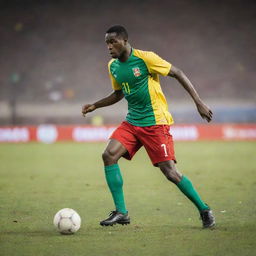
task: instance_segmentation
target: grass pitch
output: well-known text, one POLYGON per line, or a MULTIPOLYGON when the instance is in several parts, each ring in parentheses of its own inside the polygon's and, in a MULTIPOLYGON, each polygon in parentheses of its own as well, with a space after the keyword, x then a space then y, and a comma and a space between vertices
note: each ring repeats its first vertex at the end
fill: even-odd
POLYGON ((176 153, 179 169, 191 179, 205 201, 210 204, 214 211, 216 217, 217 225, 214 230, 202 230, 197 210, 181 193, 175 186, 165 179, 158 169, 152 166, 144 150, 140 151, 131 162, 120 160, 120 166, 123 174, 126 202, 132 222, 129 226, 100 227, 99 221, 106 217, 109 211, 114 209, 111 197, 105 182, 101 156, 105 144, 83 144, 61 143, 52 145, 34 144, 0 144, 0 256, 6 256, 27 255, 68 256, 72 255, 77 256, 83 255, 90 256, 143 256, 192 255, 196 256, 205 255, 243 256, 250 255, 256 255, 256 169, 256 142, 177 142, 176 147, 176 153), (59 209, 69 207, 77 210, 82 219, 82 227, 75 235, 65 236, 56 232, 52 223, 54 215, 59 209))

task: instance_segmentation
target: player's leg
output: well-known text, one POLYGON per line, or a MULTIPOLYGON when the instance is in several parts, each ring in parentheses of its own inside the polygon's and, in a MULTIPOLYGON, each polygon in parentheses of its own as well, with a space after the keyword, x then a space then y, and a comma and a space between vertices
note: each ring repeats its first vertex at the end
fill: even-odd
POLYGON ((193 186, 190 180, 185 176, 180 173, 177 169, 175 164, 176 162, 174 151, 174 146, 172 137, 169 132, 169 126, 159 126, 147 127, 141 129, 141 134, 140 139, 148 153, 151 160, 154 165, 159 167, 168 180, 174 183, 182 192, 185 195, 192 201, 199 211, 203 220, 204 227, 214 226, 214 219, 211 212, 209 208, 201 199, 198 193, 193 186))
POLYGON ((199 211, 200 212, 209 209, 209 207, 203 202, 198 193, 189 179, 178 171, 175 164, 173 160, 169 160, 169 161, 160 162, 159 161, 158 166, 167 179, 177 185, 178 188, 192 201, 199 211))
POLYGON ((111 139, 108 144, 102 156, 104 163, 105 176, 106 178, 107 183, 112 195, 116 209, 116 211, 123 213, 121 214, 125 214, 127 213, 123 192, 123 181, 122 176, 119 165, 118 166, 118 161, 127 151, 125 147, 118 141, 114 139, 111 139))
POLYGON ((110 190, 115 204, 116 210, 111 212, 110 217, 100 223, 100 224, 105 226, 112 225, 117 223, 122 224, 130 224, 130 219, 128 216, 124 199, 123 188, 123 181, 120 169, 118 164, 118 160, 122 157, 124 157, 130 160, 136 152, 141 146, 141 145, 137 140, 132 131, 130 126, 124 121, 113 133, 109 142, 102 156, 104 163, 104 165, 106 180, 110 190))
POLYGON ((214 226, 215 222, 212 212, 207 204, 205 204, 189 179, 178 171, 175 164, 173 160, 168 160, 170 161, 166 161, 158 163, 158 166, 167 179, 177 185, 177 186, 186 197, 192 201, 199 211, 203 222, 203 227, 206 228, 214 226))
POLYGON ((167 179, 177 185, 178 188, 192 201, 199 211, 200 212, 209 209, 208 205, 203 202, 198 193, 194 187, 192 183, 187 177, 183 175, 178 171, 176 166, 173 160, 168 160, 170 161, 166 161, 158 163, 158 166, 167 179))
POLYGON ((123 188, 123 181, 119 166, 117 162, 127 151, 125 147, 118 141, 114 139, 111 139, 108 144, 102 156, 104 163, 105 176, 107 183, 112 195, 116 209, 116 210, 111 212, 110 216, 106 219, 100 222, 101 225, 106 226, 112 225, 121 222, 123 222, 119 224, 127 224, 131 222, 128 216, 124 199, 123 188))
POLYGON ((177 169, 174 161, 173 160, 170 160, 166 161, 160 162, 155 165, 157 165, 168 180, 176 184, 177 184, 181 181, 182 177, 182 175, 177 169))
POLYGON ((111 138, 107 146, 102 155, 103 163, 104 161, 104 166, 109 166, 115 164, 117 164, 118 160, 126 153, 127 153, 127 150, 118 140, 112 139, 111 138))

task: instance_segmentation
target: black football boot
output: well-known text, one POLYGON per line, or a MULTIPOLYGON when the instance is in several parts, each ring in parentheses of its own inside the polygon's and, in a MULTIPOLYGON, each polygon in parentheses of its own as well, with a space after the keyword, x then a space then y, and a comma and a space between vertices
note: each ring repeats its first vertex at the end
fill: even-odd
POLYGON ((203 228, 210 228, 214 226, 215 224, 215 219, 214 217, 211 209, 206 209, 208 210, 204 210, 200 212, 201 220, 202 220, 203 228))
POLYGON ((100 222, 100 225, 105 226, 112 226, 116 224, 116 223, 124 225, 130 224, 130 217, 128 216, 128 212, 125 214, 122 213, 117 211, 111 211, 108 218, 100 222))

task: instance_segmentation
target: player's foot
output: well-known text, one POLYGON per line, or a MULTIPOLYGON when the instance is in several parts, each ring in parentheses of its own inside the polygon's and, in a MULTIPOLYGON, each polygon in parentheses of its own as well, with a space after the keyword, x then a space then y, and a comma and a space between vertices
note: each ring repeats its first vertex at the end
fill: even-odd
POLYGON ((202 220, 203 228, 210 228, 214 226, 215 224, 215 219, 214 217, 211 209, 206 209, 208 210, 204 210, 200 212, 201 220, 202 220))
POLYGON ((105 226, 112 226, 116 224, 116 223, 124 225, 130 224, 130 217, 128 216, 128 212, 125 214, 122 213, 117 211, 111 211, 111 212, 108 218, 100 222, 100 225, 105 226))

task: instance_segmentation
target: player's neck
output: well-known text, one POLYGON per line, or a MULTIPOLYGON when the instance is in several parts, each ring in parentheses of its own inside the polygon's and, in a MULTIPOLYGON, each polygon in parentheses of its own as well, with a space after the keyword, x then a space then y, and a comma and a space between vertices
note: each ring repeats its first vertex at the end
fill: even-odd
POLYGON ((130 44, 127 44, 126 50, 124 52, 120 57, 121 58, 118 58, 120 62, 124 62, 127 61, 127 60, 132 53, 132 48, 130 44))

